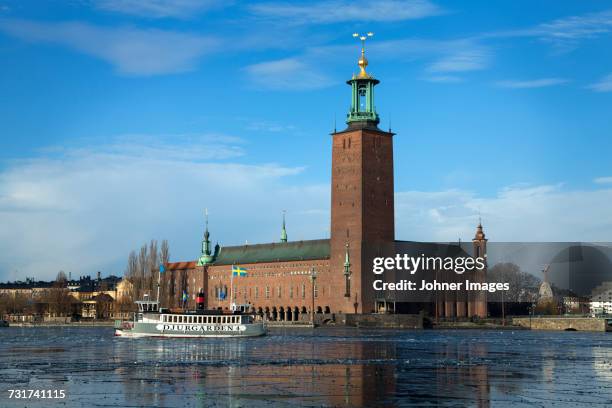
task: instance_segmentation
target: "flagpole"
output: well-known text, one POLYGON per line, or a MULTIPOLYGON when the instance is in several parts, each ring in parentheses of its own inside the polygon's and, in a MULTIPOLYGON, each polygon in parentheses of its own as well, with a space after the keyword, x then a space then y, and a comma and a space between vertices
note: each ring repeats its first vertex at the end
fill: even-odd
POLYGON ((160 267, 158 271, 158 275, 157 290, 157 300, 158 306, 159 308, 160 291, 161 273, 161 264, 160 267))
POLYGON ((233 281, 234 269, 234 265, 232 265, 232 269, 230 277, 230 310, 231 308, 233 296, 233 281))

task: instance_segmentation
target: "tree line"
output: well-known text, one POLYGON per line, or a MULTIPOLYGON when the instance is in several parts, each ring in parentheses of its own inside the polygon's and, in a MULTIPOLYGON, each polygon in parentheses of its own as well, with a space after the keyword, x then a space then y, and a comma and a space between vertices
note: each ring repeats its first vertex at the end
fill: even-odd
MULTIPOLYGON (((119 302, 118 306, 120 311, 129 311, 133 310, 134 301, 142 299, 146 293, 152 298, 156 297, 158 277, 160 265, 164 265, 168 263, 170 258, 169 245, 167 240, 163 240, 159 246, 157 240, 152 239, 149 243, 144 243, 138 251, 133 250, 129 253, 124 277, 128 279, 132 285, 132 290, 119 302)), ((162 279, 160 290, 160 299, 163 304, 167 291, 167 284, 166 280, 162 279)))

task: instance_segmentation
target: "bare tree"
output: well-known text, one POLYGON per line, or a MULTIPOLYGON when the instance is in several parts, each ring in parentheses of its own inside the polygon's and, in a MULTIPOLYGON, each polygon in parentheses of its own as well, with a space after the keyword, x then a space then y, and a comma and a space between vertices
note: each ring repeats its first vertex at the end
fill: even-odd
MULTIPOLYGON (((170 306, 170 283, 171 275, 169 272, 165 272, 165 275, 161 277, 161 286, 160 291, 161 293, 160 298, 165 306, 170 306)), ((168 265, 170 258, 169 245, 167 240, 163 240, 160 247, 159 256, 159 265, 168 265)))
POLYGON ((46 308, 49 315, 53 317, 62 316, 70 316, 72 309, 72 305, 75 301, 74 297, 72 296, 67 288, 59 287, 54 287, 44 291, 38 300, 42 303, 46 304, 46 308))
MULTIPOLYGON (((151 240, 149 244, 143 244, 138 253, 131 251, 128 257, 128 264, 124 275, 132 282, 133 286, 132 295, 134 299, 141 299, 145 293, 152 295, 156 293, 159 269, 159 265, 163 263, 167 263, 169 256, 169 250, 167 240, 162 241, 161 249, 158 249, 158 244, 156 240, 151 240)), ((163 293, 164 285, 161 288, 163 293)), ((163 300, 163 295, 159 297, 163 300)))
MULTIPOLYGON (((537 293, 540 282, 538 278, 528 273, 522 271, 518 265, 508 262, 498 263, 488 270, 487 275, 488 282, 501 283, 509 283, 510 290, 503 294, 505 302, 531 302, 537 293)), ((489 293, 487 298, 491 301, 501 301, 501 292, 489 293)))
POLYGON ((166 264, 168 263, 170 258, 169 245, 167 240, 163 240, 161 244, 161 246, 159 254, 159 263, 162 264, 166 264))
POLYGON ((64 271, 62 270, 61 270, 57 273, 55 283, 56 283, 56 287, 65 287, 67 283, 68 280, 66 275, 64 271))

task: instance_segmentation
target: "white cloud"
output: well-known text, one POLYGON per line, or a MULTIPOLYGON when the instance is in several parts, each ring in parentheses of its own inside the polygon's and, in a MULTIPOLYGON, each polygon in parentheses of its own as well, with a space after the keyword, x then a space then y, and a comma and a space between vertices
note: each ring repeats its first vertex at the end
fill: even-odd
POLYGON ((99 9, 126 14, 152 18, 189 18, 203 11, 232 4, 230 0, 221 1, 217 0, 98 0, 94 0, 96 5, 99 9))
POLYGON ((45 23, 20 20, 5 20, 0 20, 0 30, 16 37, 27 41, 60 44, 111 63, 121 73, 131 75, 151 75, 181 72, 194 69, 200 57, 216 48, 218 41, 214 38, 178 32, 154 29, 140 29, 129 27, 105 27, 76 22, 45 23))
POLYGON ((594 182, 598 184, 612 184, 612 176, 607 176, 609 177, 599 177, 594 179, 594 182))
POLYGON ((507 88, 517 89, 536 88, 548 87, 563 84, 570 82, 566 79, 560 78, 540 78, 542 79, 524 80, 507 80, 499 81, 495 84, 500 87, 507 88))
POLYGON ((612 73, 603 78, 599 81, 595 83, 588 86, 588 88, 597 92, 612 92, 612 73))
POLYGON ((481 47, 477 48, 467 49, 449 53, 433 63, 429 66, 429 71, 434 72, 464 72, 485 69, 488 65, 488 61, 490 56, 488 51, 481 47))
POLYGON ((252 82, 258 86, 271 89, 288 90, 295 90, 316 89, 326 87, 333 84, 332 80, 324 74, 318 71, 313 65, 309 64, 303 59, 295 57, 263 62, 247 66, 245 69, 252 82))
POLYGON ((553 45, 560 52, 570 51, 576 48, 582 40, 598 38, 612 33, 612 10, 607 10, 601 12, 565 17, 524 29, 507 30, 484 34, 480 37, 486 38, 505 37, 535 37, 542 41, 553 45))
POLYGON ((374 2, 361 0, 348 1, 338 0, 327 1, 294 3, 285 2, 256 4, 249 7, 252 13, 262 17, 278 19, 294 24, 319 23, 333 23, 353 21, 377 21, 381 22, 400 21, 423 18, 443 13, 439 7, 427 0, 382 0, 374 2))
POLYGON ((281 210, 286 208, 290 239, 320 238, 328 226, 328 186, 308 185, 300 187, 291 182, 293 176, 304 172, 302 167, 287 167, 275 164, 249 164, 248 157, 236 160, 243 153, 240 140, 216 136, 202 138, 184 139, 180 146, 169 146, 165 140, 155 145, 152 138, 122 138, 107 145, 54 149, 43 158, 34 158, 14 163, 0 174, 0 254, 0 281, 28 276, 51 278, 61 269, 79 275, 101 270, 105 273, 122 273, 127 253, 151 238, 169 239, 173 260, 191 260, 198 256, 203 224, 202 215, 204 206, 209 208, 212 239, 226 245, 248 242, 269 242, 277 240, 280 233, 281 210))
POLYGON ((605 188, 594 190, 565 190, 562 185, 524 186, 519 185, 501 189, 494 197, 482 197, 470 191, 452 190, 437 192, 424 192, 416 191, 396 193, 396 213, 397 235, 398 239, 432 241, 456 241, 459 237, 464 240, 472 238, 478 219, 478 213, 482 214, 485 231, 490 239, 497 242, 564 241, 596 241, 609 242, 612 228, 612 217, 608 204, 612 198, 612 188, 605 188))
POLYGON ((273 121, 267 121, 258 120, 254 121, 251 121, 247 123, 245 128, 248 130, 268 132, 276 133, 281 132, 288 132, 295 131, 296 127, 292 125, 287 125, 283 124, 273 121))
POLYGON ((438 75, 436 76, 428 76, 423 78, 423 80, 430 82, 445 83, 456 83, 463 82, 463 78, 457 76, 447 75, 438 75))
POLYGON ((572 16, 558 19, 551 22, 542 24, 535 28, 533 31, 543 37, 551 41, 575 40, 598 37, 603 34, 608 34, 612 32, 612 11, 608 10, 602 12, 592 13, 576 16, 572 16))

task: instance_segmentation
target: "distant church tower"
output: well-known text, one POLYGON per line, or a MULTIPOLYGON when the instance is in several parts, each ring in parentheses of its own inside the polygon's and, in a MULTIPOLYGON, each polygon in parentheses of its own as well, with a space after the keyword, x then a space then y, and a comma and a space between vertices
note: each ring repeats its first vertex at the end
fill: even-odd
POLYGON ((351 103, 346 122, 348 126, 345 130, 332 133, 332 154, 330 266, 334 290, 340 300, 346 302, 335 309, 345 312, 367 313, 374 309, 374 293, 371 282, 373 278, 370 252, 394 243, 393 133, 378 129, 379 117, 376 111, 374 97, 374 87, 380 82, 365 71, 369 61, 365 57, 364 45, 367 36, 361 36, 362 46, 361 55, 358 61, 360 72, 346 83, 351 86, 352 94, 351 103), (346 284, 343 267, 346 261, 347 243, 351 253, 350 286, 346 284), (346 296, 347 287, 350 295, 346 296))
MULTIPOLYGON (((479 218, 479 223, 476 230, 475 236, 472 241, 473 243, 473 257, 476 258, 481 257, 485 259, 485 268, 477 270, 474 273, 473 281, 478 282, 487 282, 487 268, 486 264, 487 250, 487 240, 484 233, 481 220, 479 218)), ((486 318, 488 313, 487 306, 487 297, 485 291, 478 291, 470 300, 468 303, 468 316, 476 316, 482 318, 486 318)))

